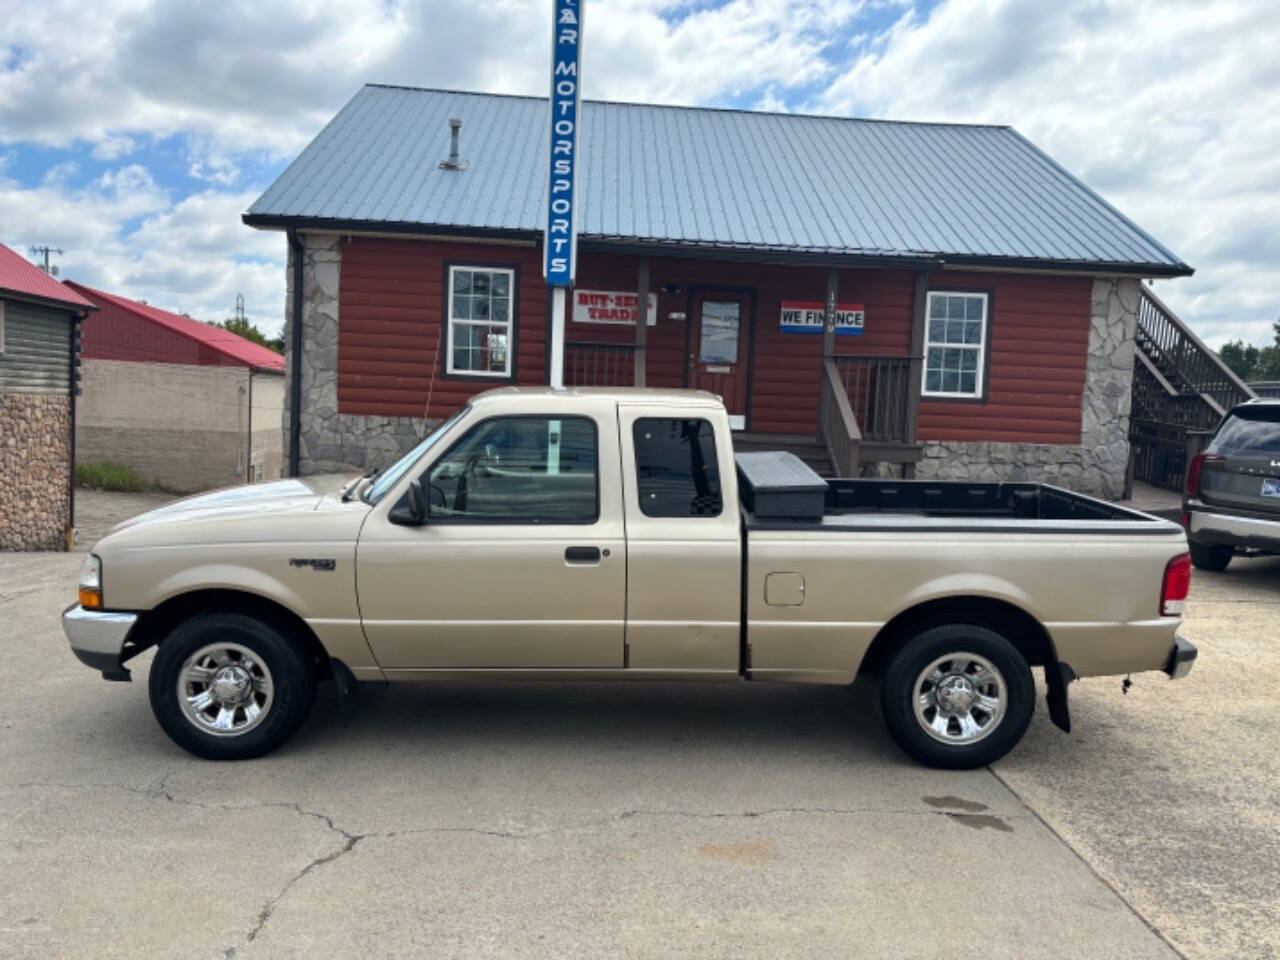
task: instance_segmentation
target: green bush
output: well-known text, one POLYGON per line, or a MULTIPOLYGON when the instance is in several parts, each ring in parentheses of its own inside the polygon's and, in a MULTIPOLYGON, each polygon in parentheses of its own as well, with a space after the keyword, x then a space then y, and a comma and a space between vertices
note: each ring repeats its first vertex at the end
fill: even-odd
POLYGON ((131 468, 111 462, 83 462, 76 465, 75 475, 77 485, 84 487, 108 491, 127 492, 143 492, 153 489, 153 485, 131 468))

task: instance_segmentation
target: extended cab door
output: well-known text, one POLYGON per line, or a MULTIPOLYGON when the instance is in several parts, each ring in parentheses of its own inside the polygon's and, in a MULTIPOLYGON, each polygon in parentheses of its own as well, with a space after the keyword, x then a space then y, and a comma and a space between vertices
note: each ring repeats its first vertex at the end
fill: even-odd
POLYGON ((736 480, 727 417, 720 405, 660 404, 619 404, 626 514, 628 578, 627 635, 629 669, 737 674, 740 660, 741 539, 736 480))
POLYGON ((454 441, 427 467, 414 469, 430 509, 425 525, 399 526, 388 517, 392 503, 382 502, 364 524, 357 552, 358 595, 366 637, 382 668, 613 668, 622 667, 626 566, 618 475, 619 455, 615 407, 611 402, 580 401, 569 411, 532 412, 526 400, 519 414, 488 413, 479 404, 454 441))

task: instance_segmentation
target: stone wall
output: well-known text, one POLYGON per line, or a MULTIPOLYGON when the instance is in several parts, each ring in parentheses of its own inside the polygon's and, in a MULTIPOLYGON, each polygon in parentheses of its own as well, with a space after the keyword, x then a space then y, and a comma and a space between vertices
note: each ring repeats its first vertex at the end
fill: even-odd
POLYGON ((927 442, 923 459, 916 467, 917 478, 1049 482, 1111 500, 1122 496, 1129 453, 1129 421, 1140 280, 1098 277, 1093 284, 1086 376, 1081 403, 1081 444, 1073 445, 983 442, 927 442))
POLYGON ((70 487, 70 398, 64 395, 42 394, 0 394, 0 550, 66 550, 66 530, 70 523, 69 493, 70 487))
MULTIPOLYGON (((303 272, 303 353, 301 367, 300 472, 304 475, 335 472, 350 473, 391 464, 411 448, 439 421, 410 418, 340 414, 337 409, 338 301, 341 255, 340 238, 336 235, 300 233, 299 239, 305 246, 303 272)), ((294 249, 289 249, 285 334, 287 377, 292 376, 291 335, 294 249)), ((290 394, 286 385, 282 421, 285 473, 288 468, 290 394)))

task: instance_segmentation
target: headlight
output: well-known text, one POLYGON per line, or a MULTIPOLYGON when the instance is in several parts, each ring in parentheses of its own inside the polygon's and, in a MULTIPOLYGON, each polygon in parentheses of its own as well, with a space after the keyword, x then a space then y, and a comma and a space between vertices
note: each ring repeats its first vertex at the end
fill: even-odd
POLYGON ((80 605, 85 608, 92 609, 101 608, 103 604, 102 598, 101 561, 97 556, 90 554, 85 559, 81 568, 78 585, 78 596, 80 605))

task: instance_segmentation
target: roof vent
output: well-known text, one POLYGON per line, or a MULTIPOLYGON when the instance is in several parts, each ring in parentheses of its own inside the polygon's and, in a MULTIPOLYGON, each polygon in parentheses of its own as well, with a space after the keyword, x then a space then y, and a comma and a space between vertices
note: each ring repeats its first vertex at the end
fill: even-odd
POLYGON ((449 120, 451 134, 450 141, 450 152, 447 160, 443 161, 439 165, 441 169, 464 171, 468 168, 468 163, 460 159, 458 146, 459 140, 459 132, 462 125, 462 120, 454 118, 449 120))

